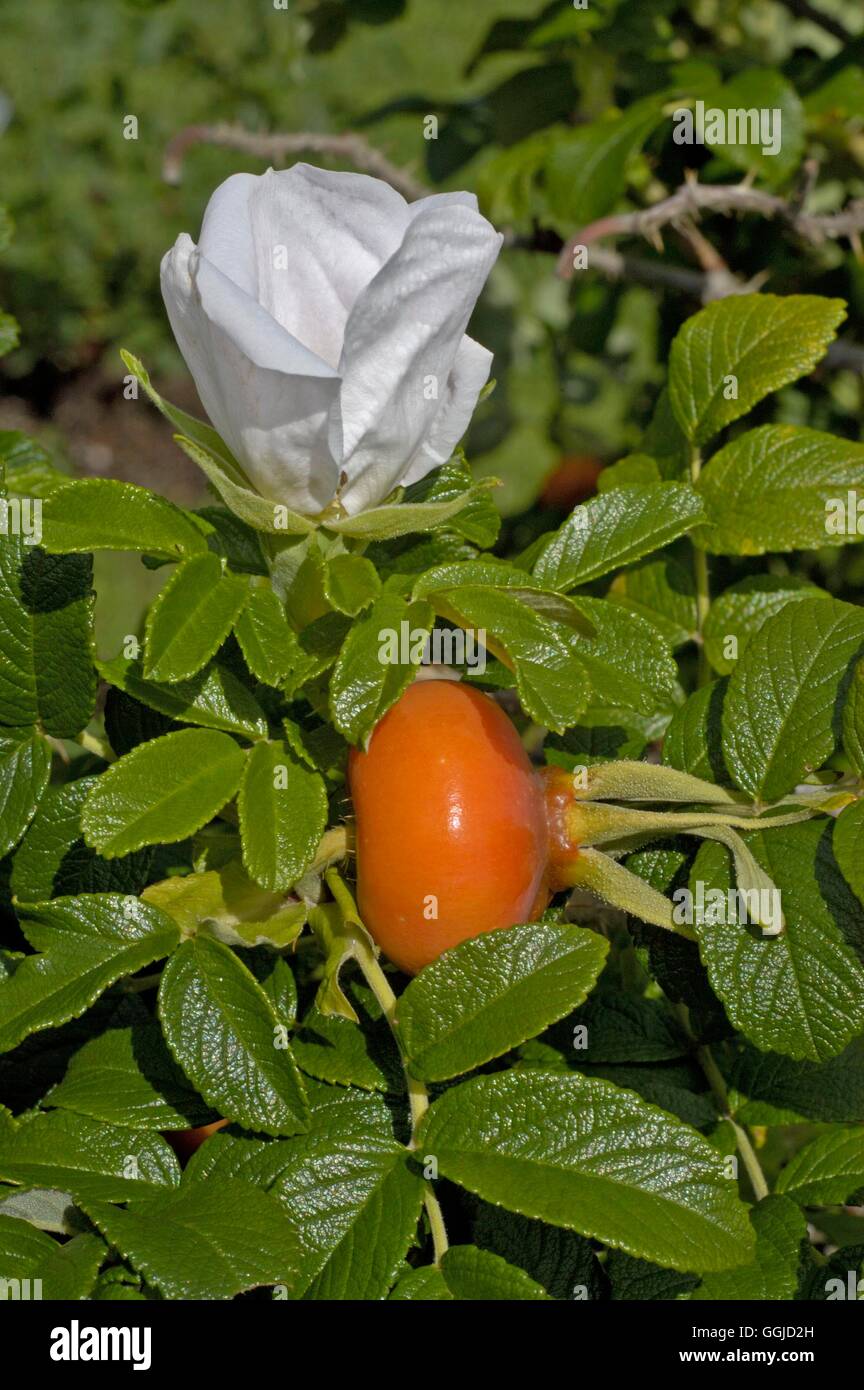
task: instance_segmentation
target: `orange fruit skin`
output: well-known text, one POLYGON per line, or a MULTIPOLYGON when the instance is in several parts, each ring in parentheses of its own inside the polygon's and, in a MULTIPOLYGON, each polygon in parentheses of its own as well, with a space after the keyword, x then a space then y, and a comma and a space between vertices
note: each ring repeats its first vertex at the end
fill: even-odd
POLYGON ((207 1138, 216 1131, 229 1124, 228 1119, 221 1119, 206 1125, 182 1131, 166 1131, 165 1136, 177 1155, 180 1162, 184 1165, 207 1138))
POLYGON ((352 751, 349 761, 349 782, 355 808, 358 904, 363 921, 385 955, 405 972, 414 974, 449 948, 477 934, 535 919, 549 902, 546 876, 548 837, 543 790, 510 719, 489 697, 462 684, 443 679, 418 682, 409 687, 376 727, 367 752, 352 751))

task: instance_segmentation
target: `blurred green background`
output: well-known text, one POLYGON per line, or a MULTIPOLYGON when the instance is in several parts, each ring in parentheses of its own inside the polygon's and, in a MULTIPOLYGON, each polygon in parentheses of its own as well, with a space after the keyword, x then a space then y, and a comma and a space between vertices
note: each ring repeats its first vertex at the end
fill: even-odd
MULTIPOLYGON (((167 396, 195 409, 194 391, 172 342, 159 291, 158 262, 181 230, 196 236, 208 195, 235 170, 263 171, 268 160, 202 142, 187 148, 178 183, 162 176, 166 146, 185 126, 228 122, 254 132, 355 132, 429 188, 471 188, 509 241, 475 315, 471 332, 495 351, 497 389, 479 410, 466 445, 476 469, 503 479, 496 498, 508 521, 502 545, 524 544, 593 485, 596 467, 636 450, 663 381, 671 336, 706 297, 705 254, 719 256, 731 274, 780 294, 801 291, 841 295, 851 304, 843 346, 814 377, 765 403, 761 417, 804 422, 860 439, 864 381, 864 265, 855 243, 810 245, 779 224, 756 217, 704 219, 700 237, 668 231, 660 248, 639 240, 601 243, 636 259, 618 279, 590 267, 567 283, 556 275, 556 254, 571 232, 611 212, 653 204, 677 188, 690 168, 706 183, 751 175, 757 187, 794 200, 805 186, 810 211, 831 211, 864 194, 864 7, 844 0, 591 0, 583 10, 563 0, 160 0, 2 0, 0 71, 1 196, 15 227, 0 263, 0 303, 20 321, 20 345, 2 359, 0 430, 24 429, 44 441, 65 468, 135 480, 187 503, 202 500, 202 481, 172 443, 166 426, 145 403, 123 400, 119 345, 144 359, 167 396), (672 108, 714 96, 724 105, 781 107, 784 121, 783 152, 773 161, 754 148, 711 149, 674 143, 672 108)), ((99 636, 107 649, 129 628, 126 600, 139 607, 160 581, 133 562, 106 562, 116 600, 99 636)), ((819 568, 821 583, 844 590, 862 578, 855 551, 795 559, 798 568, 819 568)))

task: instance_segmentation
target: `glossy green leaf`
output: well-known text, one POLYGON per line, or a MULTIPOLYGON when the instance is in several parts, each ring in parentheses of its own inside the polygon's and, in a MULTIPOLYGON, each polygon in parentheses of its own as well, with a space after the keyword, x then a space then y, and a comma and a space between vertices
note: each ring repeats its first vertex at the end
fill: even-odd
POLYGON ((632 563, 670 543, 696 525, 704 517, 701 501, 692 488, 674 483, 663 483, 652 486, 635 486, 603 493, 576 508, 560 529, 545 543, 533 565, 532 575, 544 586, 565 591, 594 580, 615 569, 632 563))
POLYGON ((833 847, 837 862, 846 881, 852 888, 860 902, 864 905, 864 800, 858 800, 844 809, 835 823, 833 838, 833 847))
POLYGON ((751 555, 842 545, 862 539, 857 529, 857 512, 851 530, 847 513, 847 496, 864 481, 864 446, 799 425, 766 425, 738 436, 713 456, 700 475, 696 488, 706 507, 707 525, 698 532, 698 542, 714 554, 751 555))
POLYGON ((135 898, 106 893, 59 898, 49 903, 29 905, 19 910, 23 930, 37 954, 20 959, 12 973, 0 982, 0 1051, 8 1051, 28 1035, 78 1017, 116 980, 133 973, 172 952, 180 937, 175 923, 163 913, 135 898))
POLYGON ((311 862, 326 825, 328 807, 325 785, 320 775, 298 761, 283 741, 261 741, 249 752, 237 796, 244 864, 252 879, 271 891, 284 891, 297 882, 311 862))
POLYGON ((731 677, 723 708, 723 749, 726 762, 738 786, 764 801, 776 800, 825 762, 837 743, 838 696, 864 643, 864 612, 839 600, 805 599, 788 605, 766 622, 757 636, 753 638, 731 677))
POLYGON ((441 1272, 448 1288, 455 1299, 462 1301, 538 1301, 549 1300, 549 1296, 544 1289, 519 1267, 511 1264, 498 1255, 471 1245, 455 1245, 448 1249, 441 1262, 441 1272))
POLYGON ((740 1267, 720 1272, 709 1272, 691 1296, 694 1301, 788 1301, 794 1298, 797 1285, 801 1247, 807 1236, 806 1222, 793 1203, 783 1196, 768 1196, 753 1208, 751 1218, 756 1235, 755 1259, 740 1267))
POLYGON ((48 782, 51 765, 51 750, 46 740, 35 733, 21 739, 0 733, 0 858, 6 855, 18 842, 35 814, 48 782))
MULTIPOLYGON (((746 836, 748 846, 779 889, 786 927, 779 936, 762 936, 756 928, 725 920, 696 922, 702 958, 715 992, 724 1003, 730 1022, 761 1049, 817 1061, 835 1056, 864 1028, 864 965, 859 954, 864 946, 860 908, 841 875, 831 848, 831 822, 818 819, 746 836)), ((727 851, 719 845, 707 844, 699 851, 691 872, 690 887, 695 894, 701 881, 706 895, 713 888, 727 894, 731 883, 727 851)))
POLYGON ((20 1122, 11 1132, 0 1133, 0 1179, 25 1186, 53 1186, 69 1192, 79 1205, 85 1200, 124 1202, 134 1197, 151 1197, 161 1189, 176 1187, 180 1180, 180 1168, 170 1146, 158 1134, 133 1131, 125 1127, 98 1122, 76 1114, 58 1110, 36 1114, 20 1122))
POLYGON ((604 1081, 573 1074, 539 1072, 478 1077, 449 1090, 434 1103, 420 1135, 420 1152, 434 1154, 444 1176, 509 1209, 593 1236, 608 1244, 674 1268, 726 1269, 747 1259, 754 1245, 745 1207, 724 1172, 721 1158, 698 1133, 630 1093, 604 1081))
POLYGON ((126 550, 148 554, 167 560, 177 560, 185 556, 207 552, 206 524, 168 501, 143 487, 106 478, 91 478, 73 482, 53 493, 43 503, 43 548, 54 555, 99 550, 126 550))
POLYGON ((308 1107, 303 1083, 286 1040, 285 1028, 291 1020, 281 1020, 263 987, 229 947, 203 935, 185 942, 165 967, 159 993, 159 1013, 166 1041, 177 1062, 206 1101, 221 1114, 251 1130, 275 1135, 296 1133, 308 1127, 308 1107))
POLYGON ((177 569, 147 613, 144 670, 145 679, 171 683, 186 680, 197 674, 227 638, 246 600, 248 589, 245 580, 226 572, 218 555, 208 551, 202 555, 190 557, 177 569))
POLYGON ((88 555, 50 556, 42 549, 27 546, 20 535, 0 536, 0 720, 10 726, 24 726, 39 723, 44 732, 59 737, 74 737, 89 723, 96 697, 96 681, 93 665, 93 623, 92 558, 88 555))
POLYGON ((830 597, 826 592, 802 577, 765 574, 750 576, 731 585, 713 601, 703 628, 706 654, 714 670, 723 675, 730 674, 754 637, 768 620, 790 603, 806 599, 830 597))
POLYGON ((853 768, 860 777, 864 777, 864 661, 859 661, 856 665, 847 691, 842 713, 842 735, 843 749, 850 760, 853 768))
POLYGON ((688 438, 696 444, 704 443, 725 426, 751 410, 763 397, 809 372, 823 356, 845 316, 844 301, 809 295, 776 296, 765 294, 747 294, 717 300, 686 321, 673 342, 670 355, 669 398, 676 420, 688 438))
POLYGON ((422 1180, 393 1134, 389 1110, 380 1098, 336 1091, 315 1109, 311 1132, 290 1141, 291 1157, 271 1189, 299 1230, 303 1250, 296 1296, 315 1301, 376 1300, 385 1297, 414 1238, 422 1200, 422 1180))
POLYGON ((296 666, 301 654, 297 636, 288 623, 283 604, 271 588, 258 587, 252 590, 235 624, 235 633, 249 669, 259 679, 275 687, 296 666))
POLYGON ((385 593, 375 602, 367 615, 352 627, 340 651, 330 682, 330 710, 335 727, 350 743, 361 744, 367 740, 377 722, 405 690, 422 658, 427 634, 432 627, 433 611, 427 602, 409 604, 395 594, 385 593))
POLYGON ((450 950, 426 968, 408 986, 400 998, 398 1010, 399 1032, 411 1072, 426 1080, 444 1080, 477 1067, 535 1035, 582 1003, 592 988, 602 968, 609 946, 604 938, 583 928, 540 922, 482 934, 450 950))
POLYGON ((267 735, 267 722, 262 710, 249 690, 225 667, 212 663, 190 680, 173 684, 159 684, 145 679, 139 662, 118 657, 110 661, 96 663, 99 674, 108 682, 139 702, 181 723, 233 732, 252 738, 267 735))
POLYGON ((292 1288, 298 1256, 296 1236, 290 1222, 270 1196, 242 1180, 227 1179, 215 1184, 185 1184, 178 1192, 130 1202, 125 1210, 92 1199, 84 1204, 88 1215, 110 1244, 167 1299, 221 1300, 267 1284, 292 1288))
POLYGON ((824 1133, 797 1151, 779 1174, 776 1191, 783 1193, 802 1206, 841 1204, 852 1198, 855 1193, 864 1188, 864 1127, 834 1130, 824 1133))
POLYGON ((212 819, 237 792, 244 766, 244 753, 227 734, 202 729, 180 731, 141 745, 105 770, 88 797, 82 812, 82 827, 86 841, 107 858, 119 857, 148 844, 172 843, 186 838, 212 819))

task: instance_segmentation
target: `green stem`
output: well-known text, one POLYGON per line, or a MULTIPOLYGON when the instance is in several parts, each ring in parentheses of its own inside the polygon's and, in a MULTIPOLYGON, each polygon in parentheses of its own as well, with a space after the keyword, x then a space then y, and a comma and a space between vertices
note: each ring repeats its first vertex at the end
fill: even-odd
MULTIPOLYGON (((760 1201, 769 1195, 769 1188, 756 1153, 746 1129, 736 1121, 733 1115, 725 1080, 708 1046, 699 1044, 695 1049, 695 1055, 724 1119, 728 1120, 734 1131, 738 1150, 757 1200, 760 1201)), ((695 1042, 689 1020, 689 1013, 685 1006, 679 1004, 675 1009, 689 1037, 695 1042)))
MULTIPOLYGON (((371 950, 358 941, 355 957, 387 1020, 400 1052, 412 1119, 412 1136, 408 1146, 412 1150, 417 1148, 416 1132, 419 1124, 429 1107, 429 1097, 425 1085, 411 1074, 407 1066, 398 1031, 396 1015, 398 1001, 382 968, 371 950)), ((424 1183, 424 1201, 433 1242, 434 1264, 438 1267, 449 1246, 442 1210, 431 1184, 424 1183)))
MULTIPOLYGON (((704 642, 704 629, 710 609, 710 580, 707 553, 694 542, 694 573, 696 592, 698 648, 698 670, 697 681, 700 686, 707 684, 712 677, 704 642)), ((700 450, 693 445, 690 458, 690 468, 691 480, 695 487, 700 474, 702 462, 700 450)))

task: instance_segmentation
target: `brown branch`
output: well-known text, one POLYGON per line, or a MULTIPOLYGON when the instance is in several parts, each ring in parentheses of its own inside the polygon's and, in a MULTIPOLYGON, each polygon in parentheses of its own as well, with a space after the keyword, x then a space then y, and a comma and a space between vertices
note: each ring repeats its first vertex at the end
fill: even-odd
POLYGON ((430 190, 408 171, 397 166, 359 134, 351 132, 337 135, 312 132, 256 133, 237 125, 189 125, 172 137, 165 149, 162 172, 165 182, 176 184, 181 181, 185 156, 188 150, 197 144, 210 144, 241 151, 253 157, 281 163, 289 156, 310 153, 328 155, 347 161, 358 169, 383 179, 409 200, 425 197, 430 190))
MULTIPOLYGON (((767 273, 762 272, 749 281, 743 281, 728 270, 710 270, 706 272, 622 254, 609 248, 595 247, 591 252, 588 267, 612 279, 622 279, 628 282, 690 295, 703 304, 733 294, 751 293, 760 289, 767 273)), ((845 338, 829 345, 825 360, 832 368, 864 372, 864 346, 845 338)))
POLYGON ((855 245, 864 230, 864 199, 852 200, 840 212, 829 214, 809 214, 781 197, 755 189, 746 181, 733 185, 703 185, 692 173, 675 193, 653 206, 632 212, 609 216, 590 224, 571 236, 561 251, 558 263, 558 272, 564 280, 572 277, 574 252, 578 246, 587 246, 605 237, 642 236, 662 250, 661 230, 666 226, 678 227, 703 212, 720 214, 749 213, 777 220, 813 246, 827 241, 847 238, 855 245))

